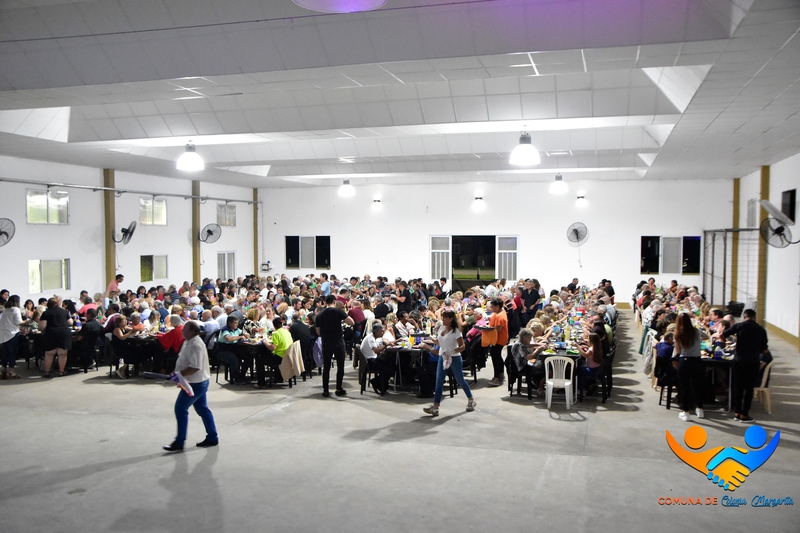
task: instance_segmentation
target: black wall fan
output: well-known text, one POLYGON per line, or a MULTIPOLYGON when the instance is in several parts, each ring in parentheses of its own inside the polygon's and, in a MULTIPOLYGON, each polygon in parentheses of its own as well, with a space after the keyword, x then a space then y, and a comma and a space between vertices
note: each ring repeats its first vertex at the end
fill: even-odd
POLYGON ((761 205, 771 216, 762 221, 759 228, 761 236, 768 245, 778 248, 784 248, 792 244, 797 244, 799 241, 792 242, 792 235, 789 227, 795 223, 775 206, 768 201, 762 200, 761 205))
POLYGON ((582 268, 582 265, 580 253, 580 246, 588 240, 589 232, 587 226, 581 222, 577 222, 570 225, 567 231, 567 237, 571 246, 578 247, 578 253, 579 267, 582 268))
POLYGON ((209 244, 216 242, 220 238, 222 231, 221 227, 217 224, 208 224, 199 232, 198 236, 198 240, 204 243, 209 244))
POLYGON ((137 221, 132 221, 127 228, 123 228, 121 231, 121 236, 119 240, 116 239, 115 231, 112 235, 112 239, 116 243, 121 243, 127 245, 131 240, 135 232, 137 225, 137 221))
POLYGON ((7 218, 0 218, 0 247, 1 247, 8 243, 14 237, 15 233, 15 225, 13 221, 7 218))

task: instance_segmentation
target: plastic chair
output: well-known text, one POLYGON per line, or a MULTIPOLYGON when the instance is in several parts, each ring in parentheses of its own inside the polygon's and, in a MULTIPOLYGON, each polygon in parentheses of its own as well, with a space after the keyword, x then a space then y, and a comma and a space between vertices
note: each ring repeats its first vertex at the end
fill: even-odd
POLYGON ((573 391, 574 363, 570 357, 553 356, 545 360, 546 381, 545 383, 547 408, 550 410, 553 391, 556 387, 565 389, 566 405, 569 410, 573 391), (568 370, 570 378, 565 378, 568 370))
POLYGON ((754 394, 755 398, 763 403, 766 409, 768 414, 771 414, 771 394, 768 385, 769 374, 774 361, 771 361, 764 369, 762 381, 759 387, 754 388, 754 394))
POLYGON ((359 349, 357 352, 357 357, 359 361, 360 369, 359 367, 360 394, 363 395, 367 387, 371 380, 374 376, 374 374, 370 368, 366 359, 359 349))

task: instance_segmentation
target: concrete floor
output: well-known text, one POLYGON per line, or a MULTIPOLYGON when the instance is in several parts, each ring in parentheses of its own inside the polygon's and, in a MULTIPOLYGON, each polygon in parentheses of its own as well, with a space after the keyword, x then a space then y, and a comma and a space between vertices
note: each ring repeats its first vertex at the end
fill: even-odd
MULTIPOLYGON (((665 443, 665 429, 681 440, 687 424, 678 419, 676 410, 660 408, 634 347, 631 312, 622 312, 614 394, 605 406, 594 396, 568 411, 559 398, 549 413, 541 399, 508 398, 504 388, 485 388, 491 369, 483 369, 476 389, 477 411, 466 414, 464 393, 443 402, 441 416, 432 420, 420 411, 426 402, 399 392, 382 399, 371 393, 359 396, 354 371, 348 366, 349 397, 322 399, 320 377, 291 389, 257 390, 211 384, 209 401, 219 428, 221 446, 207 450, 191 447, 179 454, 164 454, 159 447, 172 441, 175 429, 172 407, 176 391, 150 381, 109 379, 102 371, 44 380, 32 371, 19 370, 27 379, 0 383, 0 495, 3 511, 0 532, 77 531, 247 531, 306 532, 373 531, 396 532, 455 531, 728 532, 743 531, 800 532, 800 419, 797 351, 777 338, 770 341, 776 360, 773 382, 773 414, 768 416, 757 402, 751 413, 770 435, 781 429, 781 443, 771 459, 733 493, 725 493, 675 457, 665 443), (747 499, 747 507, 658 505, 658 497, 719 497, 726 495, 747 499), (750 501, 756 495, 793 498, 797 505, 772 508, 751 508, 750 501)), ((703 422, 711 445, 743 446, 744 425, 732 422, 726 413, 709 409, 703 422)), ((191 412, 188 445, 204 438, 200 419, 191 412)))

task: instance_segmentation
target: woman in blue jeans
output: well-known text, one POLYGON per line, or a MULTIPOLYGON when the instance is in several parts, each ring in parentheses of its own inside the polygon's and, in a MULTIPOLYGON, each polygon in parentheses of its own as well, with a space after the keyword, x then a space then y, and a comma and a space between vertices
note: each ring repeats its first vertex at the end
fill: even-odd
POLYGON ((203 422, 206 433, 205 439, 197 444, 198 447, 212 447, 218 445, 218 436, 213 415, 207 405, 207 394, 210 378, 210 372, 206 348, 201 336, 199 327, 195 321, 187 321, 182 330, 185 341, 181 347, 175 369, 175 373, 180 373, 188 382, 194 395, 190 397, 182 388, 176 400, 174 409, 177 422, 177 436, 171 444, 163 447, 167 452, 183 451, 188 429, 188 409, 192 406, 203 422))
POLYGON ((465 411, 471 412, 475 410, 476 404, 468 384, 464 378, 461 354, 466 347, 463 340, 458 319, 454 311, 447 310, 442 313, 443 326, 438 330, 436 342, 440 356, 437 361, 436 384, 433 405, 422 410, 435 417, 439 415, 439 406, 442 398, 444 384, 448 371, 452 370, 453 374, 469 400, 465 411))

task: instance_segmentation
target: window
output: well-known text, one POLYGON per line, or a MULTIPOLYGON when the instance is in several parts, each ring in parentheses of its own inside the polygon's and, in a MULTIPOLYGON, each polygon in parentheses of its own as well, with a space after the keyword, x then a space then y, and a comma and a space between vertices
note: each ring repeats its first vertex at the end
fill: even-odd
POLYGON ((643 236, 641 239, 641 262, 640 267, 641 274, 659 274, 660 247, 660 237, 654 236, 643 236))
POLYGON ((217 224, 221 226, 236 226, 236 204, 218 203, 217 206, 217 224))
POLYGON ((313 268, 325 269, 330 268, 330 236, 286 236, 285 240, 286 244, 286 268, 300 268, 315 269, 313 268))
POLYGON ((141 282, 148 282, 156 280, 168 279, 167 260, 167 256, 158 256, 148 255, 140 257, 140 278, 141 282))
POLYGON ((641 274, 672 274, 699 275, 701 262, 701 238, 697 236, 673 237, 643 236, 641 240, 641 274))
POLYGON ((495 262, 496 266, 496 271, 495 275, 498 279, 505 278, 512 281, 517 279, 517 254, 518 246, 517 237, 511 236, 507 237, 503 236, 498 236, 496 246, 497 257, 495 262))
POLYGON ((165 199, 147 198, 140 198, 140 223, 146 225, 167 225, 167 204, 165 199))
POLYGON ((62 259, 60 260, 29 260, 29 294, 35 294, 53 290, 67 290, 71 289, 70 282, 70 259, 62 259))
POLYGON ((782 195, 781 212, 793 221, 796 221, 796 189, 783 191, 782 195))
POLYGON ((54 191, 27 190, 27 222, 31 224, 68 224, 68 212, 69 196, 68 192, 54 191))
POLYGON ((217 255, 218 275, 217 277, 224 280, 235 278, 235 252, 219 252, 217 255))

